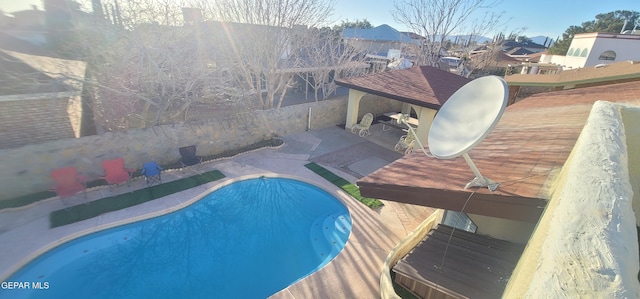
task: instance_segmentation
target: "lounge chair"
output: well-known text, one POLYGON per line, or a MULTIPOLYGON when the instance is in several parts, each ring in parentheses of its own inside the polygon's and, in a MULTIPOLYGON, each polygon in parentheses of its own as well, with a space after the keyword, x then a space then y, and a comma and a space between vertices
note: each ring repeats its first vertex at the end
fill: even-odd
POLYGON ((199 164, 202 160, 202 158, 197 156, 196 155, 196 145, 190 145, 192 146, 181 147, 179 148, 179 152, 181 156, 182 157, 180 161, 183 167, 188 166, 199 164))
POLYGON ((415 142, 415 138, 413 134, 412 133, 405 130, 408 134, 401 136, 394 148, 395 150, 401 152, 405 151, 404 152, 405 155, 409 154, 413 151, 413 147, 415 142))
POLYGON ((147 186, 150 186, 155 183, 161 183, 161 172, 162 168, 154 161, 150 161, 152 162, 147 162, 143 164, 143 168, 141 169, 141 173, 145 175, 145 180, 147 184, 147 186))
POLYGON ((81 191, 84 191, 84 195, 86 198, 86 183, 88 180, 86 177, 79 175, 75 167, 66 167, 53 170, 50 175, 56 184, 51 190, 55 192, 60 198, 68 197, 72 196, 81 191))
POLYGON ((370 133, 369 129, 373 121, 373 115, 370 113, 368 113, 364 115, 359 124, 357 124, 351 127, 351 133, 354 134, 359 133, 357 134, 361 137, 366 137, 364 136, 370 135, 370 133))
POLYGON ((118 184, 122 183, 127 182, 127 186, 130 186, 130 182, 131 174, 136 170, 124 167, 124 158, 117 158, 115 159, 108 160, 101 162, 105 173, 106 174, 100 178, 106 180, 109 185, 118 184))

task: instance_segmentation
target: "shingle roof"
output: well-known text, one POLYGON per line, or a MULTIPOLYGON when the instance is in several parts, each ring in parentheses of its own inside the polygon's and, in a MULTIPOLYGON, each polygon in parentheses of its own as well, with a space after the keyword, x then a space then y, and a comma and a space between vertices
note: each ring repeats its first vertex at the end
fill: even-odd
POLYGON ((84 79, 86 62, 33 55, 0 49, 0 65, 4 71, 0 75, 0 95, 11 95, 73 91, 80 91, 82 88, 81 80, 84 79))
POLYGON ((44 93, 67 91, 68 87, 55 81, 54 79, 46 75, 20 60, 0 50, 0 67, 3 71, 0 74, 0 96, 5 95, 44 93))
POLYGON ((550 195, 550 185, 568 157, 586 121, 593 103, 597 100, 640 103, 640 85, 637 81, 536 94, 508 107, 499 123, 483 142, 468 153, 483 175, 502 184, 493 193, 484 188, 464 189, 464 185, 475 176, 462 158, 447 160, 426 157, 422 152, 416 151, 380 169, 357 182, 363 196, 460 211, 464 208, 464 212, 508 219, 536 221, 550 195))
POLYGON ((380 96, 437 110, 452 94, 465 84, 469 82, 470 79, 445 71, 429 66, 418 66, 407 69, 396 70, 357 77, 336 80, 337 84, 342 86, 380 96))

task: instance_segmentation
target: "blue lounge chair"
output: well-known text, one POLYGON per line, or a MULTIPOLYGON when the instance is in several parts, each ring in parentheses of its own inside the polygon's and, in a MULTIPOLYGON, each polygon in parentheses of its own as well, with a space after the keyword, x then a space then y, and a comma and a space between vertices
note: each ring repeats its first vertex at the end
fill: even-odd
POLYGON ((162 167, 161 167, 154 161, 150 161, 152 162, 147 162, 143 164, 143 168, 141 169, 141 173, 145 175, 145 180, 147 184, 147 186, 150 186, 155 183, 161 183, 161 173, 162 167))

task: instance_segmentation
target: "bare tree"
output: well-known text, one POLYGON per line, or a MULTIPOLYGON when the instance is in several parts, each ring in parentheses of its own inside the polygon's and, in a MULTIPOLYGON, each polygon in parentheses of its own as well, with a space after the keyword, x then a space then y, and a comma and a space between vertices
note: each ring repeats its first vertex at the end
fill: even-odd
POLYGON ((471 20, 475 13, 483 9, 489 9, 495 7, 500 1, 494 0, 397 0, 392 11, 392 15, 396 21, 405 25, 412 31, 426 38, 424 42, 416 52, 416 62, 420 65, 434 65, 440 56, 441 48, 452 34, 467 29, 469 34, 474 35, 485 32, 498 24, 502 14, 489 13, 484 15, 484 19, 477 21, 471 20))
POLYGON ((236 99, 257 98, 260 107, 279 107, 296 73, 281 70, 299 68, 294 53, 306 45, 307 26, 319 25, 327 18, 332 7, 329 0, 295 1, 238 1, 226 0, 214 2, 206 1, 177 2, 165 0, 104 0, 106 15, 111 22, 97 22, 88 18, 75 23, 73 39, 66 42, 66 50, 74 58, 88 62, 88 77, 82 79, 93 97, 92 104, 98 127, 107 130, 119 130, 187 120, 189 108, 195 105, 220 105, 236 99), (209 9, 202 15, 226 22, 208 22, 186 26, 181 14, 181 5, 209 9))
POLYGON ((315 101, 319 101, 319 93, 324 100, 337 89, 334 80, 343 77, 347 77, 361 73, 367 70, 369 65, 362 62, 356 49, 344 44, 340 40, 340 32, 332 30, 312 29, 308 31, 308 36, 305 40, 308 42, 307 46, 300 50, 297 56, 299 63, 300 77, 306 85, 311 87, 314 92, 315 101))
POLYGON ((237 93, 232 83, 232 78, 224 73, 223 45, 213 43, 201 44, 195 28, 179 26, 164 26, 152 24, 136 24, 135 30, 127 30, 108 23, 89 20, 76 22, 74 39, 67 49, 75 57, 88 63, 88 76, 82 79, 92 99, 91 104, 98 131, 117 130, 176 122, 186 120, 189 108, 194 104, 208 104, 212 107, 224 103, 237 93))
POLYGON ((198 5, 204 10, 203 15, 227 23, 228 37, 233 47, 235 65, 240 74, 244 87, 253 92, 256 96, 260 105, 265 108, 278 107, 281 103, 287 87, 291 84, 294 73, 278 71, 297 67, 291 55, 306 44, 301 40, 305 35, 306 28, 317 27, 325 23, 333 8, 331 0, 307 0, 303 1, 273 0, 249 0, 245 1, 225 0, 212 2, 200 1, 191 4, 198 5))
POLYGON ((103 4, 107 13, 113 23, 127 29, 133 29, 140 24, 153 24, 171 26, 176 26, 184 24, 181 8, 187 4, 182 0, 102 0, 103 4))

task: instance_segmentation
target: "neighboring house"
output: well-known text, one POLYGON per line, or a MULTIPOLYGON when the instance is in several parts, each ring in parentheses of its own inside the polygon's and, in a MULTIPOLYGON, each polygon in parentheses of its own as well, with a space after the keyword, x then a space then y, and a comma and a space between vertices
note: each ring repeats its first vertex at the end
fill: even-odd
POLYGON ((58 59, 49 57, 32 55, 0 49, 0 106, 0 148, 14 148, 29 144, 34 144, 52 140, 80 137, 82 120, 82 102, 81 98, 82 88, 81 80, 85 77, 85 62, 58 59))
POLYGON ((535 53, 522 47, 516 47, 518 48, 514 48, 508 51, 505 51, 506 54, 512 56, 524 56, 529 55, 535 53))
POLYGON ((47 41, 47 32, 45 24, 45 11, 39 10, 34 5, 33 9, 14 12, 9 16, 2 16, 2 22, 0 22, 0 33, 2 33, 30 43, 34 45, 44 45, 47 41))
MULTIPOLYGON (((502 51, 509 53, 513 52, 514 53, 536 53, 541 52, 547 49, 544 45, 541 45, 534 42, 529 42, 527 41, 521 42, 514 40, 506 40, 501 43, 502 51)), ((523 55, 521 54, 511 54, 514 55, 523 55)))
POLYGON ((564 69, 575 69, 628 60, 640 60, 640 34, 590 33, 576 34, 573 38, 570 46, 565 56, 557 55, 542 55, 541 62, 560 65, 564 69))
MULTIPOLYGON (((296 36, 304 31, 307 27, 289 28, 230 22, 206 21, 197 23, 193 27, 185 25, 185 28, 196 28, 196 33, 201 44, 212 49, 224 49, 222 54, 218 55, 218 59, 225 59, 214 63, 221 65, 239 57, 234 55, 252 57, 256 55, 242 52, 259 50, 261 46, 256 44, 263 35, 288 41, 279 44, 280 48, 276 47, 274 51, 282 50, 279 61, 274 65, 266 65, 254 68, 256 73, 263 71, 262 79, 254 76, 255 85, 261 84, 260 90, 267 93, 267 87, 264 83, 264 76, 269 76, 268 71, 281 75, 285 78, 289 76, 301 78, 317 86, 321 86, 320 82, 315 82, 314 76, 320 77, 321 74, 332 73, 317 79, 325 84, 334 84, 332 79, 353 74, 365 73, 370 66, 366 63, 362 63, 349 45, 341 45, 337 44, 335 48, 325 45, 315 47, 311 46, 302 47, 293 44, 296 36), (309 47, 313 47, 315 51, 307 51, 309 47), (245 49, 240 49, 245 45, 250 45, 245 49), (323 50, 326 55, 319 55, 323 50), (337 60, 340 64, 336 65, 337 60)), ((299 81, 295 88, 303 90, 307 95, 311 86, 299 81)), ((270 51, 274 50, 268 46, 264 47, 270 51)), ((247 65, 254 61, 247 61, 247 65)))
MULTIPOLYGON (((427 220, 389 255, 386 267, 396 273, 397 282, 424 298, 514 298, 603 297, 614 296, 636 298, 640 297, 640 284, 636 278, 640 266, 636 222, 640 196, 640 167, 637 162, 640 157, 640 133, 637 129, 640 116, 640 85, 636 81, 537 94, 507 107, 501 120, 487 138, 469 152, 481 174, 501 183, 495 192, 484 188, 465 188, 465 184, 475 176, 463 158, 440 160, 415 151, 357 181, 363 196, 447 210, 444 218, 435 215, 427 220)), ((389 277, 383 269, 381 284, 382 294, 393 292, 393 287, 386 287, 389 277)))
POLYGON ((379 56, 387 57, 388 53, 390 49, 395 49, 403 51, 410 45, 418 45, 420 40, 412 39, 411 36, 416 36, 400 32, 388 25, 384 24, 370 29, 354 28, 344 28, 342 34, 343 41, 362 52, 379 56))
POLYGON ((640 83, 640 61, 622 61, 614 63, 599 65, 577 69, 560 71, 546 74, 540 74, 544 67, 539 64, 522 64, 521 67, 525 68, 539 68, 532 73, 527 74, 525 70, 520 74, 507 75, 505 78, 509 86, 510 95, 510 103, 514 102, 519 98, 525 97, 531 95, 532 91, 551 90, 559 90, 570 89, 634 81, 640 83))

